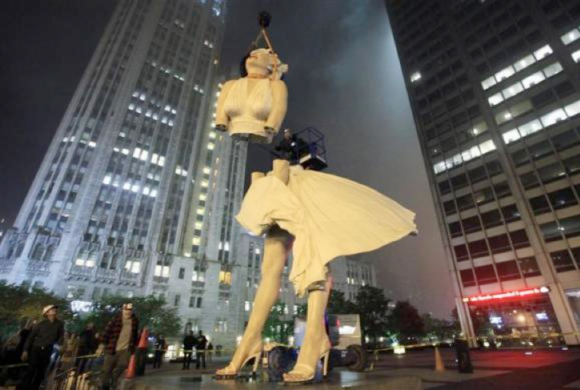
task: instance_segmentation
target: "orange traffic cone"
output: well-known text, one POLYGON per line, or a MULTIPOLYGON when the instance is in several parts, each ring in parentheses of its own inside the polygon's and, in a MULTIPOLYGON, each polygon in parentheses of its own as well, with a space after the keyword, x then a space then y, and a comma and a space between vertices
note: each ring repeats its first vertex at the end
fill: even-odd
POLYGON ((445 371, 445 367, 439 350, 438 347, 435 347, 434 352, 435 350, 435 371, 438 372, 443 372, 445 371))
POLYGON ((127 369, 126 372, 125 378, 128 379, 132 379, 135 377, 136 373, 136 361, 135 356, 133 353, 130 358, 129 364, 127 369))
POLYGON ((137 348, 140 349, 147 349, 148 345, 148 330, 146 326, 142 331, 141 334, 137 348))

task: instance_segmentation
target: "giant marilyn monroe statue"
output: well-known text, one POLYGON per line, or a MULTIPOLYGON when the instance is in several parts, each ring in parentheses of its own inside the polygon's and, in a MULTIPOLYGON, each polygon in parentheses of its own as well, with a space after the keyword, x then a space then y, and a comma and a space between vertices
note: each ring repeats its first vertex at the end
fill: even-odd
POLYGON ((231 135, 246 138, 251 142, 264 143, 271 143, 273 137, 279 130, 285 116, 287 108, 287 89, 285 83, 280 79, 287 70, 287 65, 281 63, 277 56, 268 49, 261 48, 252 51, 245 60, 245 76, 238 79, 226 82, 222 88, 217 104, 215 124, 217 130, 226 131, 231 135))
POLYGON ((266 234, 261 280, 244 336, 228 366, 215 372, 218 379, 234 378, 246 363, 253 362, 256 371, 262 351, 262 330, 270 311, 278 296, 280 281, 286 258, 286 247, 293 235, 293 261, 290 278, 298 296, 308 295, 307 327, 305 336, 295 368, 284 376, 285 383, 303 383, 313 381, 318 361, 323 358, 323 372, 325 376, 331 347, 324 325, 324 316, 330 291, 331 282, 327 264, 337 257, 374 250, 416 232, 413 213, 387 197, 367 187, 346 179, 332 175, 303 169, 299 166, 289 166, 287 161, 275 160, 273 170, 267 175, 260 173, 252 173, 252 184, 245 197, 237 219, 245 229, 257 235, 266 234))

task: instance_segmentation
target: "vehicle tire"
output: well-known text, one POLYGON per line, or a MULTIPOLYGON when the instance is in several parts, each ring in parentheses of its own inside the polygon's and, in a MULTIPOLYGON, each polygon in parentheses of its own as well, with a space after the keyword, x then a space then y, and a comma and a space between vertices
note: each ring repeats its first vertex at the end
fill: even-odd
POLYGON ((349 370, 353 371, 360 372, 364 371, 367 367, 368 359, 365 349, 359 345, 353 345, 346 347, 349 354, 354 359, 354 363, 348 366, 349 370))

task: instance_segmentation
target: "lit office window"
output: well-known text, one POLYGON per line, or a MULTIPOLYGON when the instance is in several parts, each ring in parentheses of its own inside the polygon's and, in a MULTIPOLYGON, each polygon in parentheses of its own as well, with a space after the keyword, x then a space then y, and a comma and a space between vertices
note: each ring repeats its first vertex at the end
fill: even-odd
POLYGON ((553 53, 553 51, 549 45, 546 45, 542 47, 534 52, 534 56, 536 59, 538 61, 549 55, 553 53))
POLYGON ((552 64, 543 69, 544 75, 548 78, 561 72, 563 69, 560 63, 556 62, 552 64))
POLYGON ((564 108, 566 113, 568 117, 571 117, 580 114, 580 100, 578 101, 577 101, 568 105, 564 108))
POLYGON ((544 74, 540 71, 539 71, 523 79, 522 82, 525 88, 527 89, 545 80, 545 78, 544 74))
POLYGON ((580 38, 580 34, 579 30, 576 28, 561 36, 561 39, 564 44, 567 45, 579 39, 580 38))
POLYGON ((500 103, 504 100, 501 94, 502 93, 498 93, 488 98, 488 103, 489 101, 490 106, 494 106, 500 103))
POLYGON ((574 52, 573 51, 572 56, 573 60, 577 63, 579 63, 580 61, 580 50, 578 50, 574 52))
POLYGON ((509 66, 503 69, 495 74, 495 77, 498 82, 500 82, 505 79, 512 76, 514 73, 515 75, 515 70, 513 66, 509 66))
POLYGON ((517 61, 514 65, 515 70, 518 72, 528 67, 534 63, 536 62, 532 54, 529 55, 517 61))
POLYGON ((511 65, 503 69, 496 73, 492 76, 482 81, 482 87, 485 91, 490 88, 496 84, 512 76, 516 73, 528 67, 534 63, 540 60, 549 55, 553 52, 549 45, 546 45, 541 48, 537 50, 532 54, 526 56, 520 59, 511 65))
POLYGON ((415 82, 421 79, 422 76, 421 75, 419 71, 415 72, 411 75, 410 80, 411 82, 415 82))
POLYGON ((508 144, 528 135, 532 134, 545 128, 553 125, 569 117, 572 117, 580 114, 580 99, 568 105, 563 108, 559 108, 543 116, 539 120, 536 119, 522 125, 517 129, 513 129, 502 134, 505 143, 508 144))
POLYGON ((547 127, 552 125, 558 122, 558 121, 565 120, 567 117, 564 110, 562 109, 557 109, 541 117, 540 119, 544 127, 547 127))
POLYGON ((169 276, 170 266, 156 265, 154 273, 154 276, 168 278, 169 276))
POLYGON ((524 90, 524 88, 521 83, 518 82, 503 90, 502 93, 504 99, 508 99, 520 93, 524 90))
POLYGON ((486 90, 490 88, 496 84, 495 78, 492 76, 482 81, 482 83, 481 83, 484 90, 486 90))
POLYGON ((449 158, 444 161, 436 163, 433 167, 435 174, 437 174, 450 169, 463 163, 471 160, 480 156, 488 153, 496 149, 495 145, 492 140, 488 140, 483 142, 449 158))

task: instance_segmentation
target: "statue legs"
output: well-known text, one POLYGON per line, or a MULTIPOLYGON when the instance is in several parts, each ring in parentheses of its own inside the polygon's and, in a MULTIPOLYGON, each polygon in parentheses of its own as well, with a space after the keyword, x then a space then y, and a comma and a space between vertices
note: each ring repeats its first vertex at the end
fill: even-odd
MULTIPOLYGON (((278 297, 281 281, 281 276, 286 262, 286 248, 291 238, 289 233, 275 226, 269 232, 265 240, 261 272, 261 281, 257 290, 251 314, 241 342, 237 348, 231 361, 227 367, 216 371, 217 377, 224 379, 234 378, 247 362, 254 361, 254 371, 256 370, 262 350, 262 330, 272 308, 278 297)), ((273 173, 287 184, 288 178, 288 165, 287 161, 275 160, 273 173)), ((252 175, 252 183, 265 175, 255 171, 252 175)))
POLYGON ((331 345, 326 330, 324 317, 331 288, 332 280, 328 273, 326 283, 322 286, 309 290, 306 332, 296 365, 293 370, 288 373, 284 374, 284 381, 288 383, 297 383, 308 382, 314 379, 318 360, 323 359, 323 375, 326 376, 331 345))

